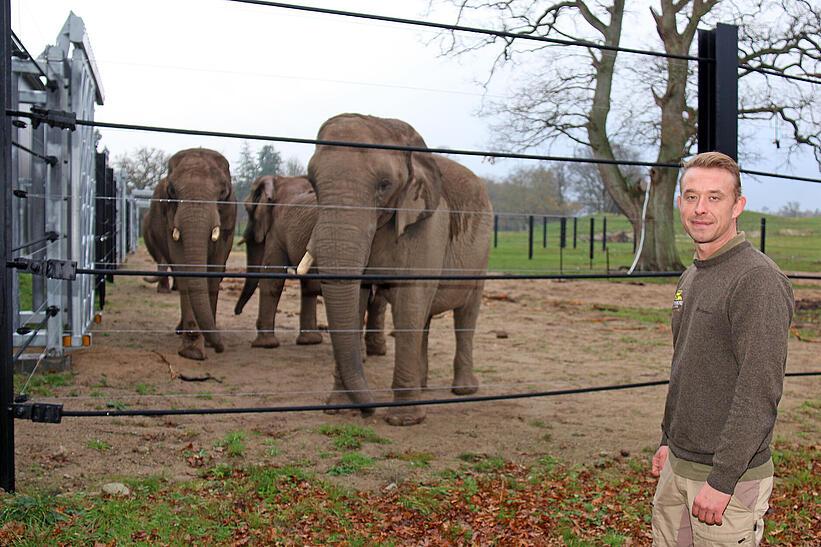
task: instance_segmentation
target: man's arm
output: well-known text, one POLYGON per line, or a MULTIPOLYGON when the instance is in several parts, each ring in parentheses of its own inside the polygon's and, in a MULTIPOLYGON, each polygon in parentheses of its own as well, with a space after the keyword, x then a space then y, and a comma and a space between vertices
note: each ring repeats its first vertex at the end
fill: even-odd
POLYGON ((754 456, 772 435, 778 404, 782 394, 789 330, 793 307, 793 297, 789 283, 783 275, 768 267, 760 267, 747 272, 739 281, 731 293, 728 311, 738 369, 738 375, 728 416, 717 444, 713 460, 713 469, 706 481, 711 488, 728 495, 732 493, 738 480, 754 456))

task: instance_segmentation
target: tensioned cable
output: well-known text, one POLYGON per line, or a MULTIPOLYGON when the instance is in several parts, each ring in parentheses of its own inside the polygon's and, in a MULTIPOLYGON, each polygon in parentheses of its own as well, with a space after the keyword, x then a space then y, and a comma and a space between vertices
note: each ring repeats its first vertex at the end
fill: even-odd
POLYGON ((28 56, 28 60, 32 62, 37 69, 40 74, 48 81, 50 81, 46 73, 40 66, 35 59, 29 52, 22 41, 16 35, 13 30, 10 30, 11 36, 17 43, 24 53, 28 56))
MULTIPOLYGON (((376 211, 394 212, 401 211, 426 212, 437 212, 439 209, 410 209, 390 207, 361 206, 347 205, 323 205, 316 203, 289 203, 267 202, 253 202, 254 207, 260 206, 280 208, 322 209, 376 211)), ((573 215, 565 215, 553 213, 527 212, 510 212, 450 209, 442 212, 450 214, 470 214, 506 217, 529 217, 559 220, 563 218, 568 219, 582 219, 587 218, 573 215)), ((196 203, 201 204, 228 204, 246 205, 247 201, 213 200, 169 198, 132 198, 128 198, 135 201, 186 204, 196 203)), ((114 200, 118 201, 123 198, 107 196, 97 196, 93 199, 102 200, 114 200)), ((42 194, 29 194, 28 197, 37 198, 45 198, 49 196, 42 194)), ((630 221, 628 217, 618 217, 630 221)))
POLYGON ((515 40, 533 41, 558 45, 583 47, 608 51, 631 53, 642 55, 670 58, 692 61, 702 61, 713 62, 715 59, 686 55, 670 54, 656 51, 635 49, 618 46, 611 46, 585 41, 581 41, 544 37, 491 29, 426 21, 373 14, 338 10, 262 0, 227 0, 234 2, 332 15, 373 20, 394 23, 478 34, 482 34, 515 40))
MULTIPOLYGON (((669 168, 679 169, 681 164, 637 161, 633 160, 613 160, 544 155, 441 148, 417 147, 400 145, 326 140, 214 131, 196 130, 176 128, 106 122, 76 119, 76 125, 92 127, 144 131, 214 137, 218 137, 314 145, 334 146, 351 148, 446 154, 513 159, 526 159, 575 163, 622 165, 669 168)), ((40 119, 41 117, 33 113, 22 111, 6 110, 6 115, 31 119, 40 119)))
POLYGON ((61 241, 59 238, 36 250, 30 253, 21 255, 15 258, 25 258, 30 259, 34 258, 34 256, 38 254, 43 253, 50 249, 61 241))
MULTIPOLYGON (((391 401, 368 403, 304 405, 285 406, 194 409, 159 409, 82 411, 62 410, 62 417, 106 417, 139 416, 196 415, 298 412, 338 410, 369 410, 367 409, 438 405, 513 400, 622 390, 668 385, 670 380, 658 380, 648 382, 568 389, 512 394, 480 396, 467 396, 455 398, 400 401, 391 401)), ((821 371, 811 372, 788 373, 784 376, 814 376, 821 375, 821 371)))
POLYGON ((57 158, 53 156, 46 156, 36 152, 16 142, 12 141, 11 144, 17 148, 22 150, 43 161, 52 167, 58 162, 57 158))
MULTIPOLYGON (((385 393, 406 392, 420 390, 414 386, 406 388, 372 388, 368 390, 337 390, 333 389, 317 390, 283 390, 264 392, 226 392, 212 391, 190 392, 179 392, 140 394, 113 392, 108 395, 116 396, 118 400, 125 399, 155 399, 178 398, 201 398, 205 396, 228 398, 268 397, 281 397, 291 395, 317 395, 370 393, 385 393)), ((553 385, 556 381, 545 380, 534 382, 484 383, 480 385, 480 389, 501 388, 518 388, 524 386, 532 386, 553 385)), ((59 397, 59 400, 67 400, 78 401, 89 400, 98 401, 102 398, 98 395, 67 395, 59 397)), ((477 386, 455 386, 442 384, 424 387, 424 391, 444 391, 477 386)), ((821 374, 821 372, 804 372, 786 373, 786 376, 812 376, 821 374)), ((55 396, 47 399, 57 399, 55 396)))
POLYGON ((788 175, 744 169, 740 169, 739 172, 746 174, 776 178, 780 178, 796 180, 817 183, 821 183, 821 179, 800 176, 788 175))
POLYGON ((781 73, 777 71, 773 70, 755 67, 747 64, 740 64, 737 66, 746 70, 787 79, 801 81, 821 85, 821 80, 800 76, 781 73))
MULTIPOLYGON (((15 252, 31 246, 39 244, 45 242, 52 242, 58 240, 59 236, 55 237, 51 235, 48 235, 40 239, 35 240, 11 249, 11 252, 15 252)), ((33 254, 38 253, 48 247, 44 246, 43 248, 33 251, 32 255, 33 254)))

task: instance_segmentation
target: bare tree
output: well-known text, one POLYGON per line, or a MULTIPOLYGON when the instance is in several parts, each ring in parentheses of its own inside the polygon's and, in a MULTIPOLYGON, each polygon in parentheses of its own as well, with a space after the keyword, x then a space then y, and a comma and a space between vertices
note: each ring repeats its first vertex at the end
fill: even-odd
MULTIPOLYGON (((483 113, 502 121, 496 124, 498 146, 507 145, 515 150, 569 142, 588 148, 595 159, 616 160, 615 141, 655 150, 655 163, 679 163, 695 145, 697 114, 691 81, 696 67, 685 59, 670 57, 656 59, 623 54, 609 48, 620 47, 626 0, 529 1, 525 0, 448 0, 457 6, 460 24, 474 15, 492 13, 500 28, 510 33, 584 41, 606 47, 563 47, 560 55, 556 45, 492 36, 472 38, 453 33, 445 39, 444 55, 464 55, 487 46, 499 49, 488 71, 488 82, 506 66, 521 66, 539 52, 540 62, 530 62, 528 76, 517 78, 513 98, 489 103, 483 113), (626 86, 613 86, 618 60, 624 57, 630 61, 620 75, 626 86)), ((724 1, 718 11, 719 0, 659 0, 659 8, 649 8, 664 53, 674 56, 691 55, 698 25, 714 24, 716 19, 750 25, 742 29, 742 63, 783 72, 818 73, 819 8, 804 0, 724 1), (776 18, 779 13, 796 13, 786 21, 756 30, 754 12, 776 18)), ((673 202, 679 170, 671 168, 653 168, 648 175, 651 182, 644 250, 638 268, 645 270, 671 270, 683 268, 675 244, 673 202)), ((793 126, 794 145, 811 145, 819 152, 817 112, 813 113, 814 89, 787 97, 765 86, 757 93, 741 93, 749 103, 741 103, 743 116, 779 116, 793 126)), ((599 164, 598 172, 610 195, 639 231, 644 194, 637 178, 619 165, 599 164)))
POLYGON ((152 189, 166 173, 169 154, 163 150, 151 147, 142 147, 135 150, 131 155, 123 154, 117 157, 114 162, 115 167, 123 170, 129 188, 136 189, 152 189))
POLYGON ((297 157, 291 155, 285 162, 283 169, 285 176, 303 176, 307 173, 307 169, 297 157))

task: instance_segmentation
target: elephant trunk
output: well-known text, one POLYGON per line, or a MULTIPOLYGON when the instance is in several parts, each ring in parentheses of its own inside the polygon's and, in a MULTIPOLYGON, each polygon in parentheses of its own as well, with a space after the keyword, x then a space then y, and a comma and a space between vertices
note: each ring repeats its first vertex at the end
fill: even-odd
MULTIPOLYGON (((260 265, 262 264, 264 249, 263 244, 255 242, 253 238, 246 239, 247 249, 247 272, 254 273, 261 271, 260 265)), ((259 278, 246 278, 240 295, 234 309, 235 316, 241 314, 245 306, 259 285, 259 278)))
MULTIPOLYGON (((216 323, 209 293, 209 282, 207 278, 187 278, 185 285, 194 318, 205 339, 212 345, 217 352, 223 351, 224 347, 220 334, 216 330, 216 323)), ((182 237, 183 254, 185 265, 182 269, 191 271, 204 270, 209 271, 209 250, 211 234, 213 228, 208 221, 181 222, 184 227, 182 237)))
MULTIPOLYGON (((362 324, 359 307, 361 284, 359 280, 347 281, 321 281, 321 286, 339 379, 348 393, 350 399, 356 403, 369 403, 374 400, 365 379, 361 349, 362 324)), ((363 271, 369 255, 373 231, 366 227, 360 228, 350 222, 323 222, 321 218, 316 227, 312 241, 320 274, 339 274, 360 275, 363 271)))

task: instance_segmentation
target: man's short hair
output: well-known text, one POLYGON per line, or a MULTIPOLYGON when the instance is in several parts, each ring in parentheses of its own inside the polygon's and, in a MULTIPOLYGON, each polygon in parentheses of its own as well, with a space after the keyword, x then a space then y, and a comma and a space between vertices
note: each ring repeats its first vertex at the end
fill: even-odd
POLYGON ((722 169, 732 174, 735 180, 735 196, 737 200, 741 195, 741 184, 739 167, 735 160, 725 154, 718 152, 704 152, 697 155, 683 163, 680 181, 680 191, 682 191, 682 182, 687 171, 691 168, 705 168, 722 169))

